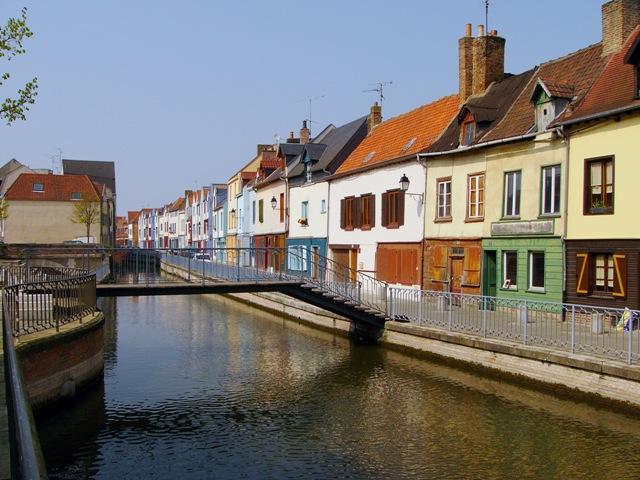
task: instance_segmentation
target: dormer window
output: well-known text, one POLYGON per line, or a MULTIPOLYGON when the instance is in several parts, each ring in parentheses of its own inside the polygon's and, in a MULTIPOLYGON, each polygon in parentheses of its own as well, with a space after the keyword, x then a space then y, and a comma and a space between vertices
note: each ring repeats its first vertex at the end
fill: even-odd
POLYGON ((312 179, 311 162, 307 162, 305 165, 305 179, 307 183, 310 183, 312 179))
POLYGON ((538 83, 534 90, 530 100, 535 106, 535 132, 542 132, 547 130, 548 126, 561 114, 563 113, 572 100, 574 95, 574 89, 573 85, 548 79, 538 79, 538 83))
POLYGON ((78 192, 72 192, 71 195, 71 200, 81 200, 82 198, 82 194, 78 192))
POLYGON ((33 186, 33 191, 36 192, 43 192, 44 190, 44 185, 41 183, 34 183, 33 186))
POLYGON ((476 123, 472 120, 465 122, 462 126, 462 139, 463 137, 462 145, 467 146, 472 144, 475 137, 476 129, 476 123))

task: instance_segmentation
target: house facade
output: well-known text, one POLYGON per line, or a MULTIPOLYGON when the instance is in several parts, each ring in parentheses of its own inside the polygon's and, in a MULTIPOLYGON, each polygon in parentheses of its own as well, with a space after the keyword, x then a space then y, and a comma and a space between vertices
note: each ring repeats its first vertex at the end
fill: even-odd
POLYGON ((416 159, 416 154, 432 144, 450 122, 458 109, 458 95, 451 95, 376 125, 381 116, 381 109, 370 125, 369 134, 329 179, 329 251, 333 260, 352 269, 393 284, 417 287, 421 286, 422 268, 422 252, 425 206, 424 202, 425 170, 416 159))

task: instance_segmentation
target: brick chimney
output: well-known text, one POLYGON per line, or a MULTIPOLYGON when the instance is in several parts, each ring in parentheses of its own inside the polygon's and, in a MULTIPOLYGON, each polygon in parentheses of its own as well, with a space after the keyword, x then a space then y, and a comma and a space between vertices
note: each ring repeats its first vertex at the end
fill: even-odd
POLYGON ((301 128, 299 136, 301 144, 305 144, 309 142, 310 138, 310 131, 307 127, 307 121, 305 120, 304 119, 302 128, 301 128))
POLYGON ((368 133, 369 134, 374 130, 376 126, 382 122, 381 105, 380 107, 376 101, 370 110, 370 114, 367 121, 368 133))
POLYGON ((602 32, 603 56, 618 52, 628 37, 640 22, 640 0, 612 0, 602 5, 602 32))
POLYGON ((484 92, 491 83, 504 79, 504 67, 505 39, 498 36, 496 31, 492 31, 490 35, 485 35, 484 26, 480 25, 478 29, 478 37, 472 37, 472 24, 466 24, 466 36, 459 40, 459 95, 461 105, 472 95, 484 92))

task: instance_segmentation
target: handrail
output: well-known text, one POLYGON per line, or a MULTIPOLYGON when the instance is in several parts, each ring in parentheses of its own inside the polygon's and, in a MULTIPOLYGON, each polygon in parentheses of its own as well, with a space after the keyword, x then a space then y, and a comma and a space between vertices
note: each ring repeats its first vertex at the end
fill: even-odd
POLYGON ((14 346, 12 331, 6 319, 6 304, 3 303, 2 325, 3 331, 3 343, 7 397, 7 403, 10 445, 11 471, 11 478, 20 479, 47 479, 46 466, 40 445, 32 410, 29 402, 24 380, 14 346))

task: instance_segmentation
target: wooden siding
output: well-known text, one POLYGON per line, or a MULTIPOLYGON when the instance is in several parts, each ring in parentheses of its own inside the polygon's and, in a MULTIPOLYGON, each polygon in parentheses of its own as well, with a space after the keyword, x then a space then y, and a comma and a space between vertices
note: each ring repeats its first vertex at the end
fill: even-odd
POLYGON ((412 285, 420 285, 420 260, 421 243, 410 243, 408 244, 379 244, 376 251, 376 279, 395 284, 412 285))
POLYGON ((466 294, 480 294, 481 270, 481 239, 427 239, 424 244, 423 267, 423 289, 439 291, 449 291, 449 284, 451 273, 451 258, 457 258, 462 260, 462 265, 461 293, 466 294))

